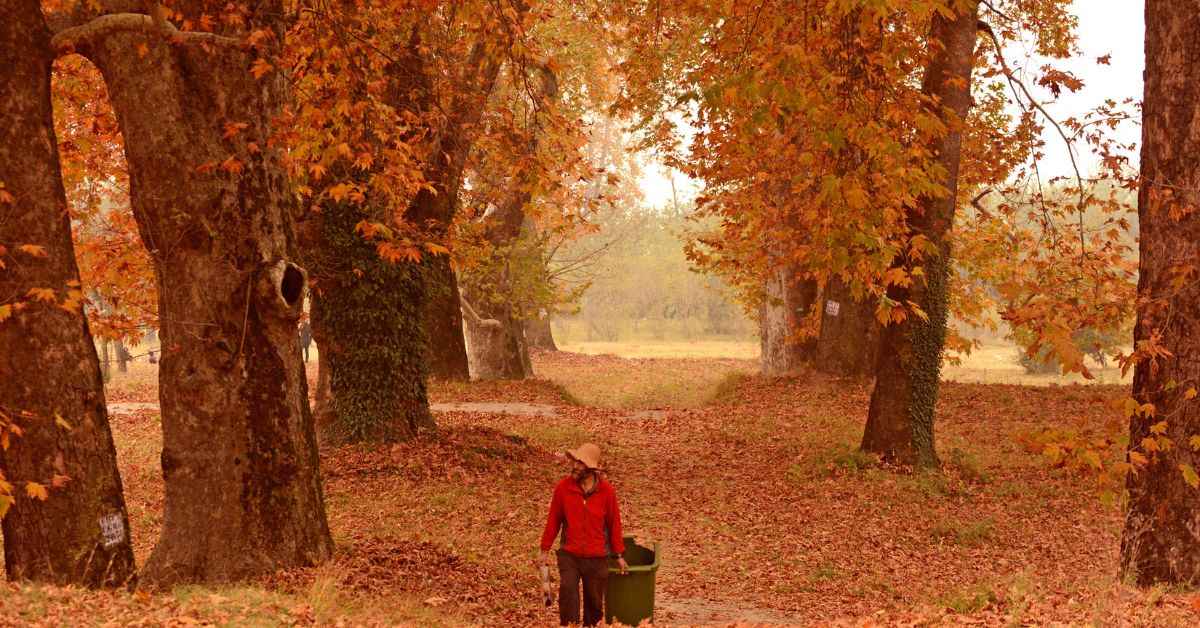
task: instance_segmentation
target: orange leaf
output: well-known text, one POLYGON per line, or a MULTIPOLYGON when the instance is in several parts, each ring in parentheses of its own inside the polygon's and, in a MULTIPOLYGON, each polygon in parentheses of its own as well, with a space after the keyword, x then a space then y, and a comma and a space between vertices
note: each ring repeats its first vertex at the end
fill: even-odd
POLYGON ((44 485, 34 482, 27 482, 25 488, 26 493, 28 497, 42 501, 46 501, 49 495, 47 489, 44 485))
POLYGON ((354 188, 354 184, 344 183, 340 183, 329 188, 329 196, 339 203, 346 198, 354 188))
POLYGON ((18 250, 34 257, 44 258, 48 256, 45 248, 39 245, 25 244, 17 247, 18 250))
POLYGON ((55 290, 47 288, 32 288, 27 292, 27 296, 40 301, 52 303, 56 300, 55 290))
POLYGON ((223 138, 228 139, 234 137, 249 126, 248 124, 243 122, 227 122, 224 126, 224 131, 223 138))
POLYGON ((242 172, 243 168, 242 162, 231 156, 223 162, 221 163, 220 168, 231 174, 238 174, 242 172))
POLYGON ((273 67, 271 64, 264 59, 260 58, 255 60, 251 67, 251 72, 255 79, 259 79, 266 74, 272 71, 273 67))

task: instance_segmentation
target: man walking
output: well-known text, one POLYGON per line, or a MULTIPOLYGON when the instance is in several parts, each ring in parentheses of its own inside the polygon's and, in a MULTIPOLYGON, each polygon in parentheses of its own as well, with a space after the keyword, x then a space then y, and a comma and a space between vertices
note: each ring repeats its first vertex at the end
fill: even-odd
POLYGON ((560 575, 559 614, 561 625, 578 623, 580 619, 580 582, 583 590, 583 626, 594 626, 603 618, 604 598, 608 574, 608 556, 616 554, 622 574, 629 569, 623 557, 624 547, 621 531, 621 522, 615 490, 600 474, 600 448, 594 444, 586 443, 566 453, 572 462, 571 474, 560 481, 555 487, 545 528, 541 540, 541 561, 549 565, 549 551, 561 527, 562 541, 556 557, 560 575))

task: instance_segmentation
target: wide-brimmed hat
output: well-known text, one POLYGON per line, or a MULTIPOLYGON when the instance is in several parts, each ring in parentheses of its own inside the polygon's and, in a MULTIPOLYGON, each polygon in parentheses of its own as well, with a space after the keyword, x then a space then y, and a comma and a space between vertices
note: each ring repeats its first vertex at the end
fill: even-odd
POLYGON ((575 449, 566 451, 567 456, 574 460, 578 460, 590 469, 600 469, 600 456, 601 452, 599 447, 592 443, 584 443, 575 449))

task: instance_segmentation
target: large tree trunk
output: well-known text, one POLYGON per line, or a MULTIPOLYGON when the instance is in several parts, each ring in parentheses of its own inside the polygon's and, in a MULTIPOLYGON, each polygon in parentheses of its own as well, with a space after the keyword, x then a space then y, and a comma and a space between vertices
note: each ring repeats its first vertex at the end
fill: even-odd
MULTIPOLYGON (((922 197, 907 219, 914 235, 924 235, 939 252, 923 261, 924 281, 919 279, 908 289, 892 287, 888 296, 898 303, 915 302, 928 316, 927 320, 911 314, 903 321, 883 328, 873 393, 861 448, 905 464, 932 465, 938 463, 934 445, 934 415, 947 322, 950 243, 947 236, 954 220, 961 149, 961 125, 971 104, 970 88, 977 36, 978 0, 957 3, 957 15, 953 20, 935 13, 929 40, 943 44, 933 51, 922 83, 922 92, 940 104, 939 116, 949 123, 948 131, 931 145, 933 155, 945 172, 946 195, 922 197)), ((907 266, 905 259, 897 259, 896 265, 907 266)))
MULTIPOLYGON (((93 60, 104 75, 125 142, 134 215, 154 263, 158 282, 162 350, 159 377, 163 432, 162 466, 166 488, 163 533, 142 574, 150 585, 237 580, 290 567, 315 564, 331 555, 332 543, 325 516, 314 431, 296 333, 306 286, 306 273, 293 262, 294 228, 286 177, 270 141, 269 121, 280 108, 285 83, 277 73, 256 80, 249 72, 256 54, 234 40, 201 33, 182 33, 145 15, 108 15, 56 35, 61 46, 75 48, 93 60), (226 136, 227 123, 247 124, 236 136, 226 136)), ((281 2, 258 3, 247 28, 267 28, 281 42, 281 2)), ((173 5, 191 19, 199 18, 206 4, 199 0, 173 5)))
POLYGON ((530 348, 545 351, 557 351, 559 350, 554 339, 550 316, 547 314, 542 316, 532 317, 525 320, 524 329, 525 338, 530 348))
POLYGON ((1192 588, 1200 584, 1200 491, 1189 485, 1184 473, 1200 469, 1200 455, 1188 442, 1200 432, 1200 404, 1187 396, 1200 379, 1200 287, 1190 278, 1200 257, 1200 215, 1194 211, 1200 201, 1200 67, 1195 61, 1200 58, 1200 0, 1148 0, 1146 4, 1146 68, 1141 158, 1142 184, 1139 195, 1140 247, 1139 293, 1135 343, 1139 347, 1157 337, 1159 347, 1169 353, 1155 360, 1135 364, 1133 394, 1140 404, 1153 404, 1154 413, 1130 418, 1130 447, 1150 457, 1148 465, 1127 476, 1128 504, 1121 544, 1122 576, 1142 586, 1164 583, 1192 588), (1152 426, 1165 421, 1165 435, 1175 446, 1151 453, 1142 446, 1143 439, 1153 438, 1152 426))
MULTIPOLYGON (((426 177, 438 192, 421 189, 406 213, 406 219, 419 224, 435 224, 439 233, 447 231, 459 208, 459 195, 463 180, 463 174, 473 142, 473 138, 495 85, 502 63, 502 56, 489 54, 484 41, 478 41, 473 46, 464 64, 464 73, 460 91, 456 94, 449 118, 440 132, 436 149, 430 152, 436 157, 427 164, 426 177)), ((448 256, 436 256, 426 267, 424 322, 430 375, 441 380, 466 381, 470 379, 470 364, 466 342, 466 325, 461 312, 459 279, 452 267, 448 256)), ((518 3, 516 9, 518 16, 529 9, 524 3, 518 3)))
MULTIPOLYGON (((89 586, 122 585, 134 576, 134 562, 122 486, 106 411, 100 365, 84 313, 52 118, 50 93, 51 41, 36 0, 8 3, 5 18, 0 21, 0 174, 4 195, 0 197, 0 380, 0 433, 10 420, 24 432, 0 452, 1 475, 14 485, 14 501, 3 519, 4 560, 9 580, 25 579, 89 586), (53 290, 53 302, 18 301, 34 288, 53 290), (49 499, 39 501, 26 494, 26 482, 35 482, 49 489, 49 499), (26 245, 40 247, 45 255, 32 255, 19 249, 26 245)), ((9 506, 8 497, 0 497, 0 506, 9 506)))
POLYGON ((798 337, 800 327, 817 297, 818 286, 813 280, 796 280, 793 265, 781 264, 771 270, 764 285, 764 299, 759 312, 760 363, 762 374, 770 376, 786 375, 802 367, 812 356, 814 342, 810 339, 802 339, 798 337))
POLYGON ((876 307, 872 300, 855 298, 847 284, 839 279, 830 279, 824 292, 814 366, 822 372, 835 375, 853 377, 865 377, 873 375, 878 353, 879 339, 879 325, 875 316, 876 307))
POLYGON ((467 299, 462 299, 462 306, 467 315, 464 319, 468 337, 467 347, 473 378, 480 380, 507 380, 524 379, 533 375, 532 365, 522 323, 502 304, 496 307, 482 309, 490 314, 485 316, 476 312, 467 299))
POLYGON ((466 381, 470 378, 462 315, 460 307, 458 281, 448 256, 435 256, 426 267, 426 306, 424 322, 428 337, 428 359, 430 376, 441 380, 466 381))

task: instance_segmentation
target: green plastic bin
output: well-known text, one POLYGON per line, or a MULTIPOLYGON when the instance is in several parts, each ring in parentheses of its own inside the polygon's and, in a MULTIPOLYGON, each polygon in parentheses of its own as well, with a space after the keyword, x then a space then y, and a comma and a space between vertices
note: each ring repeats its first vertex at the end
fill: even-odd
POLYGON ((624 536, 625 551, 623 555, 629 568, 628 573, 622 576, 615 560, 610 561, 610 571, 607 586, 605 616, 605 621, 612 624, 615 620, 627 625, 636 626, 643 620, 653 620, 656 573, 660 563, 659 547, 657 543, 653 544, 652 549, 637 544, 632 536, 624 536))

